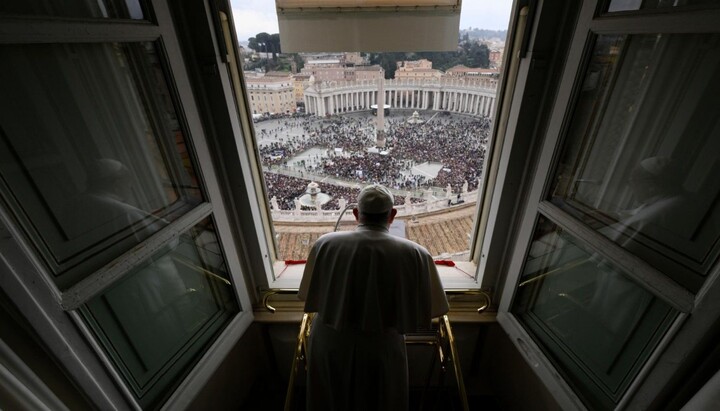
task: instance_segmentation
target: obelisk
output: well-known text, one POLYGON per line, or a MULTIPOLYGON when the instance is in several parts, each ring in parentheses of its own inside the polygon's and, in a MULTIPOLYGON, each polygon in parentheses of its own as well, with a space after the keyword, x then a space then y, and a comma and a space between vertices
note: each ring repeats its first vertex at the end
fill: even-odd
POLYGON ((379 80, 378 94, 377 92, 377 110, 376 141, 376 148, 384 148, 385 146, 386 139, 384 127, 385 124, 384 119, 384 107, 385 103, 384 86, 384 77, 379 80))

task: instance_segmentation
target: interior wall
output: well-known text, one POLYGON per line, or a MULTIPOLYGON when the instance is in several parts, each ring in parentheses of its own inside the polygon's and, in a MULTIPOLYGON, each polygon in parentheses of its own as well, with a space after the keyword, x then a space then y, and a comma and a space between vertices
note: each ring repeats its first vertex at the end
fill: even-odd
POLYGON ((504 410, 514 410, 553 411, 560 409, 559 405, 517 350, 498 323, 488 326, 484 347, 482 351, 481 366, 485 374, 491 377, 486 380, 494 394, 500 408, 504 410))
POLYGON ((252 396, 258 391, 258 385, 269 379, 270 362, 268 358, 268 352, 262 334, 261 326, 254 322, 248 329, 211 378, 209 378, 200 393, 187 409, 200 411, 211 410, 217 411, 247 409, 241 405, 254 400, 252 396))
MULTIPOLYGON (((32 329, 17 309, 11 302, 4 291, 0 290, 0 339, 35 377, 33 381, 21 381, 32 391, 39 389, 48 389, 63 405, 72 410, 91 410, 92 406, 57 364, 44 348, 39 339, 34 334, 32 329)), ((26 409, 26 404, 24 404, 13 390, 7 390, 0 386, 0 409, 26 409)), ((2 357, 0 359, 0 368, 12 372, 13 364, 5 364, 2 357)), ((22 380, 26 379, 22 375, 15 375, 22 380)), ((37 394, 42 396, 42 392, 37 394)))

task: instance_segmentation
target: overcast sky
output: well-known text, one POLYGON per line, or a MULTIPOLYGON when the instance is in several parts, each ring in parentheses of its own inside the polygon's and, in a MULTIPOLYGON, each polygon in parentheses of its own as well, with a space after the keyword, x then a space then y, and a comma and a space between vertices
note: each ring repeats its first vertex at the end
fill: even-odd
MULTIPOLYGON (((278 33, 278 25, 274 0, 231 0, 239 41, 246 42, 248 38, 260 32, 278 33)), ((465 29, 469 27, 499 30, 507 30, 512 0, 464 0, 462 6, 460 28, 465 29)))

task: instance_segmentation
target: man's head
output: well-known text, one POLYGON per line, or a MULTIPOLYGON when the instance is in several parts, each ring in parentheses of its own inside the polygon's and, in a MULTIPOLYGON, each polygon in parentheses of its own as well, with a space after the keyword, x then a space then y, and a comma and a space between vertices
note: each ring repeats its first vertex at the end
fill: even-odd
POLYGON ((389 225, 393 220, 397 212, 393 207, 394 203, 394 198, 392 194, 385 186, 374 184, 365 187, 360 193, 357 200, 357 206, 353 211, 357 221, 361 223, 374 224, 380 224, 389 225))

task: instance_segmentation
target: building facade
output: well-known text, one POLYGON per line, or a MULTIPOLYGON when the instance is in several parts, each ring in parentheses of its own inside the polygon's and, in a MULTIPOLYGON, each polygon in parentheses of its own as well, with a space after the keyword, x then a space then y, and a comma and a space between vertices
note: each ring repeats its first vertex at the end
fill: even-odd
POLYGON ((470 68, 463 65, 457 65, 445 71, 445 76, 450 77, 458 78, 475 77, 492 77, 497 78, 499 75, 499 71, 496 69, 470 68))
POLYGON ((267 114, 294 113, 296 108, 296 85, 292 78, 288 76, 282 77, 266 76, 260 77, 247 77, 246 81, 252 114, 257 115, 267 114))
POLYGON ((292 76, 293 82, 293 90, 295 98, 296 103, 304 102, 304 89, 307 85, 308 82, 312 76, 305 74, 296 74, 292 76))
MULTIPOLYGON (((498 80, 489 78, 460 79, 456 78, 427 78, 423 79, 384 80, 385 103, 392 108, 445 111, 473 115, 491 116, 495 109, 495 98, 498 80)), ((370 110, 372 105, 377 104, 378 80, 370 81, 338 82, 311 82, 305 90, 305 105, 307 113, 323 116, 363 110, 370 110)))

